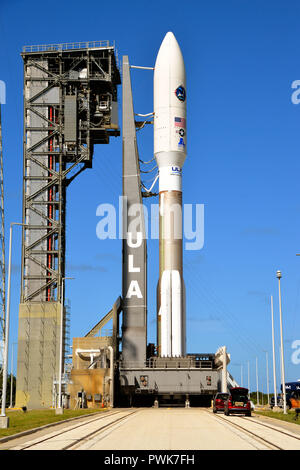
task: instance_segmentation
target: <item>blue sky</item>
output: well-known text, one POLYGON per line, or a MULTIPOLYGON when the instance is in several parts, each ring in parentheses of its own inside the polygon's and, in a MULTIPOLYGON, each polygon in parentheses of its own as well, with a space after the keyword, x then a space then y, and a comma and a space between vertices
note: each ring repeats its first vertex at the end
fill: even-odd
MULTIPOLYGON (((60 2, 59 9, 47 8, 39 1, 0 0, 0 80, 5 81, 7 89, 6 105, 2 107, 4 156, 6 226, 7 244, 9 223, 22 220, 22 111, 23 69, 20 54, 23 45, 109 39, 116 42, 119 58, 128 54, 131 64, 153 66, 161 41, 168 30, 173 31, 183 52, 187 74, 188 118, 188 156, 184 166, 183 185, 183 199, 185 203, 197 203, 205 205, 205 241, 203 250, 184 252, 184 272, 187 294, 187 347, 189 352, 213 352, 225 343, 231 355, 230 372, 240 381, 240 364, 245 368, 244 385, 247 385, 247 361, 250 361, 251 389, 255 390, 255 358, 258 357, 260 382, 266 391, 265 366, 265 351, 269 351, 269 366, 271 378, 271 335, 270 294, 274 296, 277 359, 279 346, 278 288, 275 270, 281 269, 283 273, 282 284, 286 373, 287 380, 300 379, 300 366, 292 363, 292 343, 300 338, 300 256, 300 208, 299 177, 300 107, 291 102, 292 82, 300 78, 299 39, 299 1, 185 1, 116 1, 109 7, 101 2, 92 0, 84 5, 76 0, 60 2)), ((121 290, 121 244, 119 240, 100 241, 96 236, 96 207, 103 202, 117 205, 121 189, 122 141, 112 138, 110 146, 96 147, 93 169, 84 171, 67 189, 67 275, 77 278, 67 283, 66 294, 71 302, 71 336, 83 336, 109 309, 121 290)), ((158 242, 154 240, 148 242, 149 342, 155 342, 156 286, 158 275, 158 242)), ((142 113, 153 111, 152 71, 132 71, 135 112, 142 113)), ((17 341, 21 243, 19 228, 15 228, 13 258, 11 342, 17 341)), ((149 126, 137 136, 141 159, 150 160, 153 155, 152 130, 149 126)))

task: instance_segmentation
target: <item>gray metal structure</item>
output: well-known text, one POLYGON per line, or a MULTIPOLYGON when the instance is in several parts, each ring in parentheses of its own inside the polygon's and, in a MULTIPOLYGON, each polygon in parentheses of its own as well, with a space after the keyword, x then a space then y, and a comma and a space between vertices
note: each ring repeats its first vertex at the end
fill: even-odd
POLYGON ((117 92, 116 85, 121 82, 115 58, 114 47, 109 45, 108 41, 99 42, 42 46, 25 46, 22 55, 24 63, 24 169, 23 192, 23 221, 27 226, 23 231, 22 258, 21 302, 61 301, 61 293, 60 280, 64 273, 65 233, 65 210, 66 188, 79 172, 92 165, 93 146, 100 143, 108 144, 110 135, 119 135, 118 122, 115 112, 117 108, 117 92))
POLYGON ((123 314, 122 337, 122 360, 125 366, 134 363, 136 367, 140 367, 146 362, 147 332, 147 250, 144 215, 142 202, 141 183, 136 133, 136 124, 134 115, 130 71, 130 66, 128 56, 123 56, 123 72, 122 76, 123 86, 123 105, 122 109, 123 115, 122 124, 123 146, 123 243, 122 284, 123 314))
POLYGON ((65 256, 66 242, 65 229, 66 207, 66 188, 84 169, 92 167, 94 144, 108 144, 110 136, 120 136, 117 112, 117 85, 121 82, 114 46, 107 41, 96 42, 26 46, 21 54, 24 62, 24 116, 23 219, 21 293, 19 321, 17 388, 17 404, 38 407, 51 405, 52 379, 58 374, 59 346, 60 307, 63 302, 61 285, 65 272, 65 256))
POLYGON ((211 398, 221 387, 220 373, 216 368, 214 361, 214 354, 192 354, 184 357, 176 358, 168 357, 161 358, 155 357, 149 358, 142 367, 120 365, 120 384, 121 388, 131 404, 137 399, 150 400, 166 400, 169 402, 174 399, 183 402, 188 398, 200 398, 200 401, 208 403, 211 398))

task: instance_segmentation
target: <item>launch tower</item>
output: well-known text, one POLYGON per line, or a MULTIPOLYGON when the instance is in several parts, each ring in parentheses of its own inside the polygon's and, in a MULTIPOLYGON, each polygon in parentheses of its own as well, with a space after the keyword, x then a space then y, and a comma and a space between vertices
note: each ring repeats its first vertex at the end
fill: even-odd
POLYGON ((107 41, 31 46, 24 47, 22 55, 24 67, 23 213, 21 291, 19 315, 18 358, 17 374, 16 405, 34 408, 49 407, 52 403, 52 382, 58 376, 59 366, 60 315, 62 299, 62 284, 65 273, 65 247, 66 191, 69 184, 84 170, 92 167, 94 144, 108 144, 110 137, 120 135, 117 111, 117 86, 121 83, 114 46, 107 41))

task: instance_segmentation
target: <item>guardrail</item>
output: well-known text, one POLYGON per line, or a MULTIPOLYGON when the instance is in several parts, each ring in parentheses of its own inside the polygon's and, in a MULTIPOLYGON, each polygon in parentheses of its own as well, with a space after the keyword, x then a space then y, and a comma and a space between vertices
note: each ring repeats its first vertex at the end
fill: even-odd
POLYGON ((37 52, 56 51, 71 50, 84 49, 97 48, 116 47, 110 44, 109 40, 102 40, 100 41, 91 41, 83 42, 63 43, 59 44, 41 45, 31 45, 23 47, 23 52, 37 52))
POLYGON ((170 370, 171 369, 175 370, 180 369, 192 369, 209 370, 213 370, 213 362, 211 361, 180 360, 176 361, 164 361, 161 357, 159 361, 151 359, 143 363, 137 362, 128 362, 120 361, 120 368, 129 369, 138 369, 143 368, 152 369, 166 369, 170 370))

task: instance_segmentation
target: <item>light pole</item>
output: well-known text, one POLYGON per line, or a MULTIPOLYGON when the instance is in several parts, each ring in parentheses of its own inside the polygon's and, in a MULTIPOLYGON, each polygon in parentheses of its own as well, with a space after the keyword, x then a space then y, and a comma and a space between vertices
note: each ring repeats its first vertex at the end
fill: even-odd
POLYGON ((241 387, 243 387, 243 364, 241 364, 241 387))
POLYGON ((267 384, 267 389, 268 405, 270 404, 269 395, 269 376, 268 359, 268 352, 266 351, 265 350, 266 354, 266 368, 267 384))
POLYGON ((272 329, 272 340, 273 360, 273 370, 274 390, 274 405, 277 409, 278 404, 277 403, 277 393, 276 374, 276 369, 275 350, 274 331, 274 322, 273 303, 273 297, 271 294, 271 309, 272 329))
POLYGON ((12 230, 14 225, 25 226, 27 224, 12 222, 10 225, 9 252, 8 281, 7 300, 6 310, 5 325, 5 342, 4 347, 3 370, 3 374, 2 397, 2 405, 0 419, 0 428, 8 428, 9 424, 9 420, 6 414, 5 408, 6 406, 7 382, 8 358, 9 329, 10 311, 10 301, 11 279, 11 268, 12 236, 12 230))
POLYGON ((258 383, 258 360, 256 356, 256 377, 257 393, 257 405, 259 405, 259 398, 258 383))
POLYGON ((63 414, 62 399, 62 373, 63 351, 63 335, 64 313, 64 281, 67 279, 75 279, 71 277, 63 277, 61 283, 61 315, 60 336, 60 349, 59 370, 59 381, 58 402, 58 406, 56 409, 56 414, 63 414))
POLYGON ((276 274, 277 278, 278 278, 279 294, 279 302, 280 322, 280 329, 281 349, 281 364, 282 382, 283 400, 283 404, 284 414, 287 414, 286 398, 285 379, 284 359, 283 340, 282 319, 282 315, 281 294, 281 289, 280 280, 282 276, 282 274, 280 270, 278 270, 276 274))
POLYGON ((13 343, 12 346, 11 363, 11 376, 10 393, 10 404, 9 408, 11 408, 13 407, 12 403, 13 389, 13 363, 14 349, 14 345, 18 343, 13 343))
POLYGON ((248 361, 248 384, 249 398, 250 396, 250 361, 248 361))

